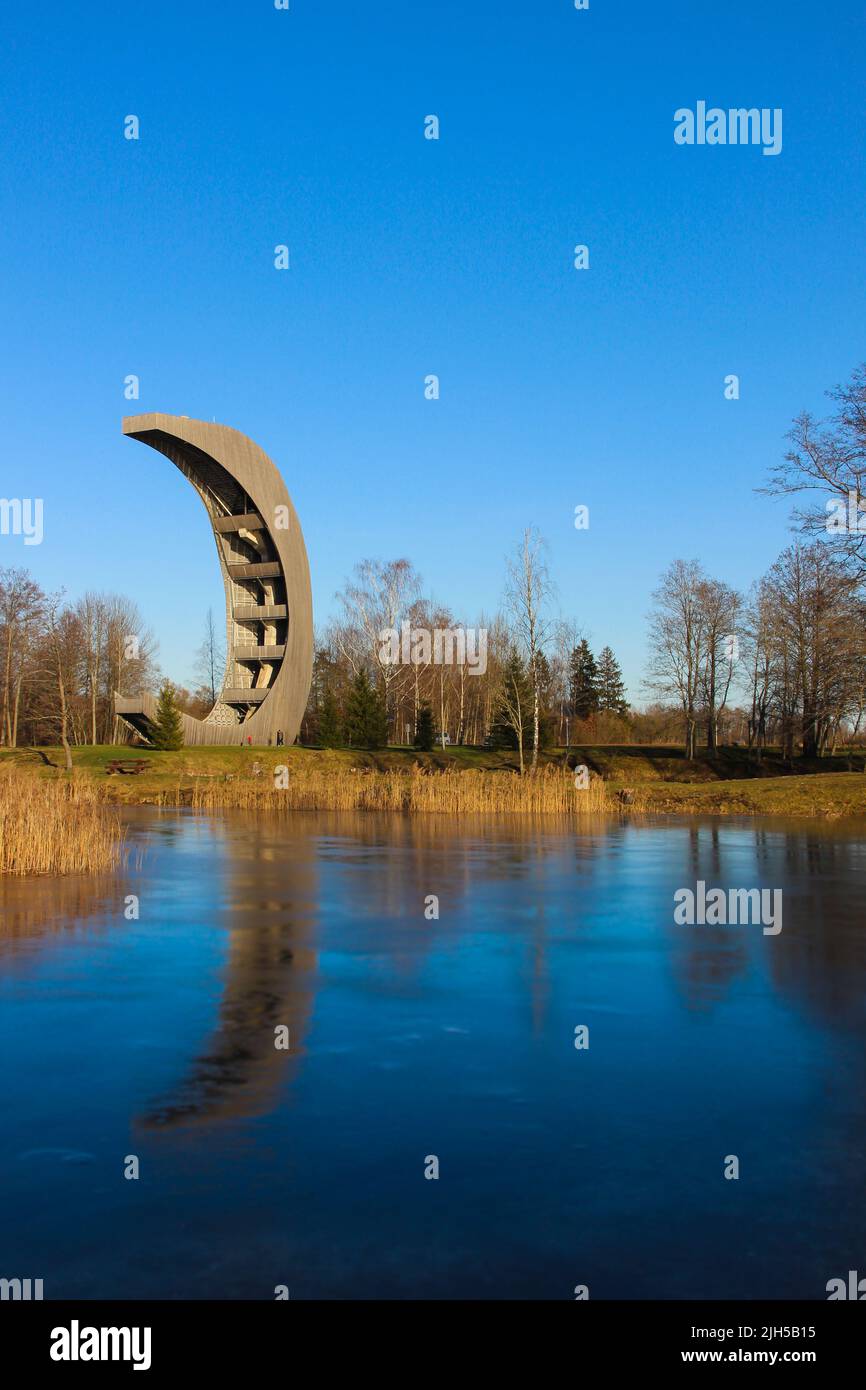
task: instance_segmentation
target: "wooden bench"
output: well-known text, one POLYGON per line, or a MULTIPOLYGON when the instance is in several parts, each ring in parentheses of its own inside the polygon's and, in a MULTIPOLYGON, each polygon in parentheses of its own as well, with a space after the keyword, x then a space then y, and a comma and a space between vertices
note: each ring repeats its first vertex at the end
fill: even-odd
POLYGON ((140 774, 146 770, 149 765, 147 760, 116 760, 109 762, 106 766, 106 774, 111 775, 115 773, 134 775, 140 774))

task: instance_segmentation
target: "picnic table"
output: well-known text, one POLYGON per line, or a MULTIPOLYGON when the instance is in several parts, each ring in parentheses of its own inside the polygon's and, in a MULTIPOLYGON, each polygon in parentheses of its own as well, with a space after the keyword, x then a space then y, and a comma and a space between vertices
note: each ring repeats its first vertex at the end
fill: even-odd
POLYGON ((110 761, 106 766, 106 774, 111 775, 115 773, 133 775, 138 775, 145 771, 149 765, 147 760, 121 759, 110 761))

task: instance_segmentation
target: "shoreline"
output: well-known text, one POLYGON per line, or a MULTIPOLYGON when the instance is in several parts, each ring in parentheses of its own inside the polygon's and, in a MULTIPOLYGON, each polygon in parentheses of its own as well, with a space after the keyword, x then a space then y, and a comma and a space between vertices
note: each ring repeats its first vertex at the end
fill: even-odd
MULTIPOLYGON (((726 759, 677 765, 676 750, 632 748, 628 746, 571 750, 567 767, 562 749, 547 755, 536 772, 519 777, 514 754, 460 748, 427 754, 408 749, 363 750, 291 748, 183 749, 174 754, 112 746, 75 746, 71 781, 88 785, 103 804, 184 807, 214 812, 225 809, 332 811, 397 811, 412 815, 551 815, 579 822, 591 814, 669 817, 696 815, 798 818, 830 821, 866 819, 866 772, 839 770, 840 759, 828 760, 828 771, 787 771, 781 776, 769 765, 749 777, 721 775, 743 761, 737 750, 725 750, 726 759), (124 756, 150 764, 140 774, 106 773, 108 763, 124 756), (575 788, 573 763, 583 756, 589 769, 589 787, 575 788)), ((61 749, 0 750, 0 774, 7 769, 33 782, 68 781, 61 749)))

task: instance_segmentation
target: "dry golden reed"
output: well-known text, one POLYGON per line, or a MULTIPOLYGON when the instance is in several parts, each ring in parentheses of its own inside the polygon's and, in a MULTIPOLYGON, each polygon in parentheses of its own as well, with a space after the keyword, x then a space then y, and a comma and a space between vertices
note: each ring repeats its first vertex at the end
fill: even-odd
POLYGON ((602 779, 593 778, 587 788, 575 788, 573 773, 550 767, 522 777, 514 774, 483 771, 425 771, 417 767, 412 772, 351 769, 303 769, 290 771, 284 787, 265 769, 259 777, 199 779, 192 788, 176 787, 176 801, 202 810, 239 809, 432 812, 452 815, 473 814, 518 814, 593 815, 617 809, 617 802, 608 796, 602 779))
POLYGON ((0 771, 0 874, 57 874, 88 873, 113 869, 121 858, 123 835, 117 816, 105 805, 99 789, 86 779, 66 776, 38 778, 11 769, 0 771))

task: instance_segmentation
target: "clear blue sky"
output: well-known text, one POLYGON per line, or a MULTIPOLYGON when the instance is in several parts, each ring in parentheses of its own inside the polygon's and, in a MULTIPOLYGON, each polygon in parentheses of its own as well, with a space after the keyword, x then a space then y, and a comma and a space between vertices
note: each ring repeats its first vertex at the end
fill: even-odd
POLYGON ((650 591, 671 558, 699 555, 713 574, 745 587, 788 542, 787 505, 754 495, 799 408, 824 409, 823 393, 865 357, 866 13, 861 0, 732 0, 717 4, 596 0, 582 13, 569 0, 293 1, 287 14, 267 0, 152 0, 147 5, 19 3, 4 11, 0 182, 3 448, 0 496, 44 497, 46 536, 40 548, 0 537, 0 564, 26 563, 46 587, 122 589, 136 599, 160 640, 164 668, 182 682, 192 678, 185 629, 199 642, 207 606, 222 607, 212 536, 196 494, 165 459, 119 433, 123 414, 159 410, 225 422, 250 434, 281 467, 307 535, 317 622, 325 619, 344 576, 360 557, 411 557, 434 595, 469 620, 498 603, 505 555, 530 522, 547 537, 563 615, 575 616, 596 646, 611 642, 637 695, 650 591), (672 113, 695 103, 783 108, 783 153, 770 159, 753 147, 677 147, 672 113), (590 271, 572 269, 574 244, 590 245, 590 271), (140 403, 123 400, 126 374, 140 375, 140 403), (275 244, 291 246, 291 270, 273 269, 275 244), (723 399, 725 374, 740 375, 741 400, 723 399), (590 532, 574 531, 574 506, 590 506, 590 532), (441 376, 441 400, 424 400, 426 374, 441 376), (422 138, 427 114, 440 116, 440 141, 422 138), (140 141, 123 139, 123 118, 140 117, 140 141))

